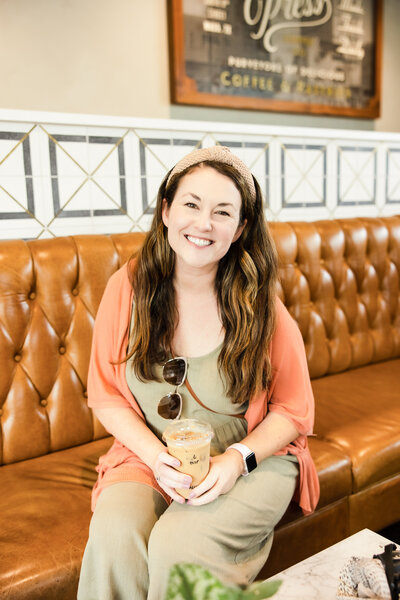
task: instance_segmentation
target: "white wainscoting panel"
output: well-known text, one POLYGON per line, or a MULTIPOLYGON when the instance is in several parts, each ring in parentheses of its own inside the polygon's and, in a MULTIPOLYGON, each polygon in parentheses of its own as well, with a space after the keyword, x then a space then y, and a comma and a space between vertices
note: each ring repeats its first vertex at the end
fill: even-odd
POLYGON ((85 233, 101 233, 147 231, 150 226, 159 185, 167 172, 179 159, 193 149, 218 144, 227 146, 247 164, 257 178, 265 197, 265 214, 269 220, 307 220, 400 214, 400 134, 325 129, 260 126, 237 124, 148 119, 0 110, 0 238, 35 238, 85 233))

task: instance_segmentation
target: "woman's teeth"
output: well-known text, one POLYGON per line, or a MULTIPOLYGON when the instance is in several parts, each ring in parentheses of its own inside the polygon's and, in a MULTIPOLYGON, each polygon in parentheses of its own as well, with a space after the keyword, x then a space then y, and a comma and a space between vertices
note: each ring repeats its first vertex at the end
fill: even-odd
POLYGON ((188 235, 188 236, 185 237, 191 242, 198 246, 207 246, 212 244, 212 241, 204 239, 196 238, 188 235))

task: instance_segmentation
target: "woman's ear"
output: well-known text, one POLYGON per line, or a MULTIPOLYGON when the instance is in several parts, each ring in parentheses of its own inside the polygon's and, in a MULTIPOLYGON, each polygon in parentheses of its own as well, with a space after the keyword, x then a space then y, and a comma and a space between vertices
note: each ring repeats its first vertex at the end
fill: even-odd
POLYGON ((247 223, 247 219, 246 218, 242 224, 238 226, 237 230, 234 235, 232 242, 232 243, 237 241, 241 235, 247 223))
POLYGON ((168 229, 169 215, 169 209, 168 204, 166 199, 164 198, 162 202, 162 219, 164 224, 168 229))

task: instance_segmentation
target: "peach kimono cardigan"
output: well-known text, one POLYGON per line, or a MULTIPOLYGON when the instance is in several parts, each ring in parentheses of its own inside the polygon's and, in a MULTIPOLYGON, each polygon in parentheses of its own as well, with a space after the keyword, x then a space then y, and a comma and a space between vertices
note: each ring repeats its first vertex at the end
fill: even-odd
MULTIPOLYGON (((279 298, 277 304, 277 326, 271 344, 270 353, 274 375, 267 393, 262 392, 252 399, 245 415, 249 433, 263 420, 268 410, 277 412, 292 422, 300 433, 297 439, 276 454, 292 454, 298 457, 300 475, 296 498, 305 515, 313 512, 319 499, 319 481, 307 444, 307 435, 312 434, 314 415, 314 401, 302 339, 299 329, 279 298)), ((93 408, 112 407, 131 407, 144 419, 143 414, 128 386, 125 375, 126 363, 114 364, 126 356, 133 292, 128 277, 127 264, 111 276, 101 301, 95 322, 88 378, 88 405, 93 408)), ((116 439, 108 452, 102 456, 96 469, 99 475, 92 492, 92 507, 93 511, 99 495, 104 487, 112 483, 129 480, 144 483, 158 490, 168 502, 172 501, 157 484, 150 468, 135 454, 116 439)))

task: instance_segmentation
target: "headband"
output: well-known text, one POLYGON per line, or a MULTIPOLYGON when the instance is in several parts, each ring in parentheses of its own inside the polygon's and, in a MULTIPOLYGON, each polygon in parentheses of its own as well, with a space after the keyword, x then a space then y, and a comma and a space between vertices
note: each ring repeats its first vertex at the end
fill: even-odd
POLYGON ((206 161, 214 161, 226 164, 235 168, 242 176, 245 180, 249 188, 253 202, 256 197, 256 192, 253 177, 250 171, 243 161, 230 152, 229 148, 219 145, 208 148, 196 149, 181 159, 174 167, 171 171, 166 184, 168 186, 174 176, 180 173, 190 167, 206 161))

